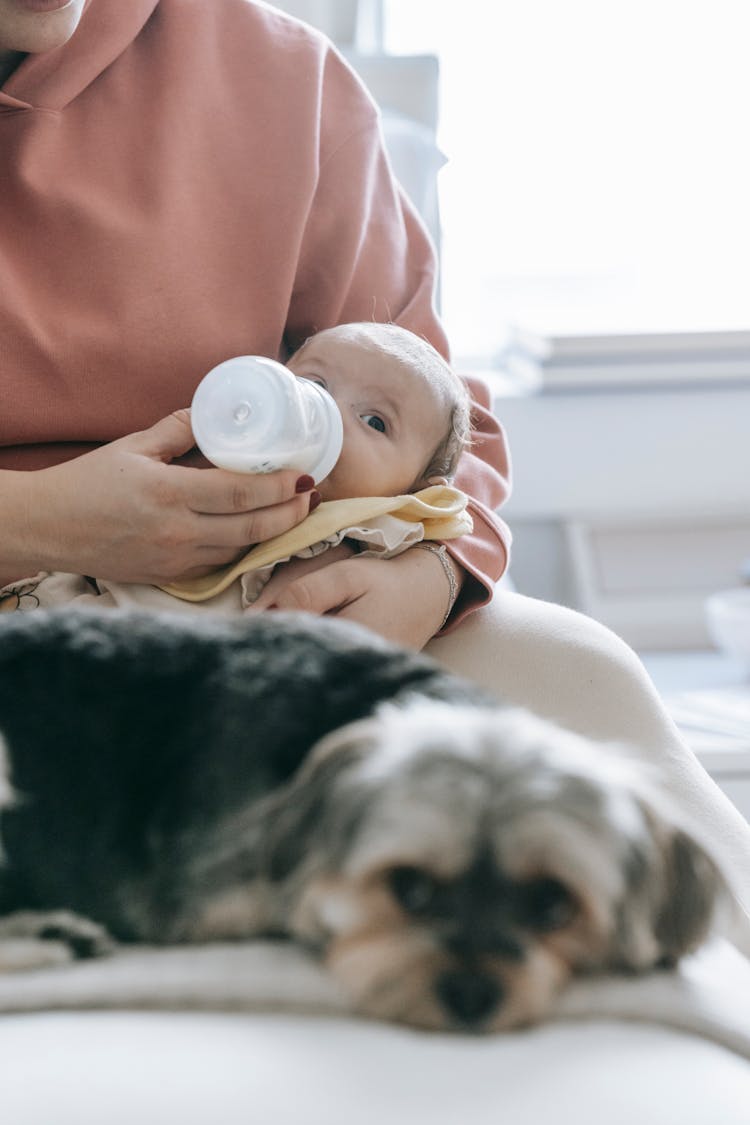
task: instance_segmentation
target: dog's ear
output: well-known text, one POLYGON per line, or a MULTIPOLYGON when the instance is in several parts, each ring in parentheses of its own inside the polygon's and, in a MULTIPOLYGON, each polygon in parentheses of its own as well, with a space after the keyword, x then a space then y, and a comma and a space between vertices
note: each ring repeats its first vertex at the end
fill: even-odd
POLYGON ((290 782, 269 805, 262 845, 263 866, 272 881, 283 881, 300 868, 332 868, 349 853, 352 838, 362 820, 371 786, 359 779, 358 767, 375 742, 375 720, 363 720, 339 729, 319 742, 290 782))
POLYGON ((694 949, 708 936, 718 903, 725 891, 725 882, 716 864, 700 844, 685 831, 678 828, 664 846, 664 895, 656 910, 654 922, 654 933, 662 952, 662 959, 665 964, 675 964, 680 957, 694 949))
POLYGON ((695 949, 708 937, 721 903, 726 902, 727 884, 717 863, 695 833, 659 798, 652 798, 640 803, 646 830, 639 839, 630 841, 626 883, 617 913, 614 958, 614 967, 640 971, 659 966, 672 967, 684 955, 695 949))

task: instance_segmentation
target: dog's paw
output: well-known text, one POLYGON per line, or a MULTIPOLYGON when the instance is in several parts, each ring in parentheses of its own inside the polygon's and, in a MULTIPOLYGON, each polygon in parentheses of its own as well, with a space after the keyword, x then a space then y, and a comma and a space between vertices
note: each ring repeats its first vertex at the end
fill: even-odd
POLYGON ((63 964, 76 960, 105 956, 114 951, 114 943, 105 929, 87 918, 65 910, 44 912, 20 911, 0 918, 0 973, 47 967, 63 964))
POLYGON ((66 911, 58 911, 41 916, 39 929, 35 937, 44 942, 55 941, 66 945, 70 952, 71 958, 76 960, 107 956, 114 951, 114 943, 108 932, 100 925, 83 916, 66 911))

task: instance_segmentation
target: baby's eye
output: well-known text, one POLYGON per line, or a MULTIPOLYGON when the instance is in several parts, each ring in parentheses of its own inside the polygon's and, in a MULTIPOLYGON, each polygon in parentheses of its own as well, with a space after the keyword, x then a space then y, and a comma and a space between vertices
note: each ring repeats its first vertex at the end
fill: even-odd
POLYGON ((323 389, 327 389, 326 384, 324 379, 318 376, 304 376, 305 379, 317 385, 322 387, 323 389))
POLYGON ((383 419, 376 414, 365 413, 359 416, 365 423, 365 424, 382 433, 386 433, 386 425, 383 419))

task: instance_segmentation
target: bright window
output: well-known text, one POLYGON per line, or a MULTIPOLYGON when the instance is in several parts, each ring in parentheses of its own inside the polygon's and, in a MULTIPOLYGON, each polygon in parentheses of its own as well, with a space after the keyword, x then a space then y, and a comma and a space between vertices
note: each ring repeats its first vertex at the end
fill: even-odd
POLYGON ((509 319, 571 323, 582 330, 632 323, 633 328, 750 327, 750 64, 750 6, 743 0, 384 0, 386 49, 399 53, 436 52, 441 62, 441 120, 439 144, 450 160, 441 174, 443 312, 457 359, 483 366, 496 360, 509 319))

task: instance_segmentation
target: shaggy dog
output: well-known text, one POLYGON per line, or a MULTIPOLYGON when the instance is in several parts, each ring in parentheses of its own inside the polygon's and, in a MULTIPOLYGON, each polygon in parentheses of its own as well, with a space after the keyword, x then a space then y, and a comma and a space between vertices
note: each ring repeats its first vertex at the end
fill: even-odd
POLYGON ((138 614, 40 611, 0 618, 0 972, 4 943, 28 938, 37 965, 63 940, 73 956, 97 955, 117 942, 180 943, 284 935, 315 951, 342 985, 355 1009, 371 1016, 432 1028, 502 1029, 539 1020, 571 973, 596 970, 642 971, 673 962, 705 938, 723 885, 716 866, 673 811, 643 767, 618 748, 592 744, 518 708, 502 707, 427 659, 388 645, 365 630, 328 619, 270 613, 235 621, 157 617, 138 614))

